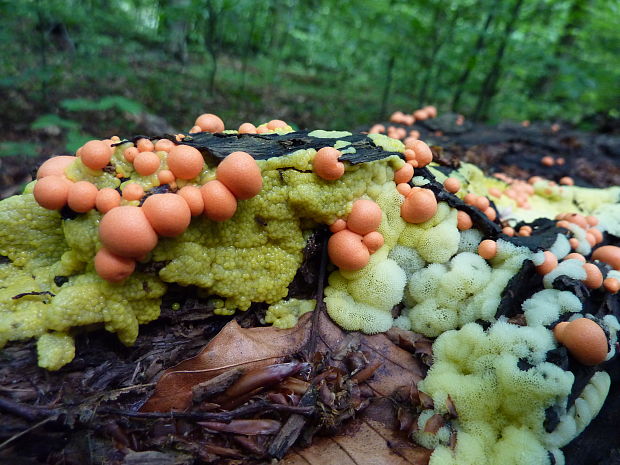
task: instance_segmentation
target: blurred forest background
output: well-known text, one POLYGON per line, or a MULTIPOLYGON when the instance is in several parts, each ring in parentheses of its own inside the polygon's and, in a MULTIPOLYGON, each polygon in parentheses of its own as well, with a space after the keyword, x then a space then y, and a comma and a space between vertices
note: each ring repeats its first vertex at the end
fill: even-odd
POLYGON ((351 128, 383 120, 394 110, 410 112, 422 105, 435 104, 441 112, 455 111, 480 122, 495 122, 506 119, 559 121, 595 130, 620 117, 620 0, 134 0, 0 0, 0 155, 35 155, 72 151, 90 137, 129 136, 141 131, 189 130, 196 116, 206 111, 220 115, 230 129, 245 121, 258 123, 279 117, 300 127, 351 128))

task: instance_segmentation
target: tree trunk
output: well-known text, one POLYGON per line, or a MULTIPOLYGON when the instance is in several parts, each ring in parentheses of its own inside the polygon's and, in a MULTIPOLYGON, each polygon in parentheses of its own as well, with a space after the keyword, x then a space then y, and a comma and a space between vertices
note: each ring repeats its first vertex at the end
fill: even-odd
POLYGON ((248 62, 250 56, 250 52, 252 44, 252 40, 255 29, 256 28, 257 18, 258 15, 255 13, 251 15, 251 20, 249 32, 247 38, 243 52, 242 59, 241 75, 242 75, 241 87, 240 89, 241 95, 245 91, 245 87, 246 83, 248 62))
POLYGON ((473 50, 468 59, 463 71, 459 77, 456 84, 456 90, 451 105, 452 111, 457 112, 463 92, 470 75, 476 66, 478 58, 484 48, 489 29, 498 11, 499 4, 499 0, 494 0, 494 1, 486 18, 483 28, 479 33, 473 50))
POLYGON ((568 51, 574 46, 576 39, 576 32, 582 28, 588 15, 588 8, 591 0, 575 0, 572 4, 562 33, 556 42, 553 53, 550 59, 550 65, 540 77, 530 86, 528 94, 531 99, 535 99, 549 91, 550 86, 553 82, 552 77, 557 75, 558 69, 558 61, 566 57, 568 51))
POLYGON ((215 85, 215 81, 217 70, 217 62, 218 46, 216 42, 217 32, 217 15, 218 15, 213 4, 213 0, 207 0, 206 5, 208 12, 207 30, 205 32, 205 45, 211 57, 212 65, 209 75, 208 82, 208 87, 210 95, 214 95, 215 85))
POLYGON ((389 58, 387 66, 387 73, 383 91, 382 96, 380 111, 378 117, 381 119, 385 118, 389 98, 390 90, 393 78, 393 70, 395 65, 396 59, 395 54, 392 53, 389 58))
MULTIPOLYGON (((421 107, 427 103, 426 99, 427 97, 432 72, 436 67, 436 59, 440 51, 447 41, 456 22, 459 16, 459 10, 456 10, 450 20, 449 24, 437 28, 434 32, 438 34, 432 34, 432 43, 431 52, 425 67, 425 75, 422 81, 420 92, 417 92, 418 98, 418 106, 421 107), (443 34, 441 37, 438 33, 443 30, 443 34)), ((436 14, 437 22, 434 17, 432 24, 440 24, 439 15, 436 14)), ((442 7, 435 11, 443 11, 442 7)))
POLYGON ((190 0, 167 0, 160 5, 164 9, 163 18, 163 23, 167 33, 167 37, 166 48, 168 52, 174 59, 183 64, 186 64, 188 60, 187 37, 188 27, 188 21, 185 14, 190 8, 190 0))
POLYGON ((514 31, 516 23, 518 19, 520 10, 523 4, 524 0, 517 0, 512 9, 510 18, 505 26, 501 43, 497 50, 494 60, 480 90, 478 100, 474 114, 474 120, 486 119, 491 102, 497 93, 498 89, 497 85, 502 72, 502 62, 510 37, 514 31))

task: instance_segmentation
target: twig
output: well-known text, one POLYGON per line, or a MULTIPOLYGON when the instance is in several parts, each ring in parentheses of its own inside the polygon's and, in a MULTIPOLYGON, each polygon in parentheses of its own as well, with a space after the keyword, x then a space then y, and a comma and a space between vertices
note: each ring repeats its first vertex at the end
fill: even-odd
MULTIPOLYGON (((307 420, 298 414, 292 414, 274 438, 269 446, 268 451, 269 456, 281 459, 297 440, 304 427, 306 426, 307 420)), ((317 389, 311 386, 300 400, 300 405, 314 407, 317 397, 317 389)))
POLYGON ((328 238, 326 234, 322 239, 321 254, 321 260, 316 295, 316 307, 312 316, 311 330, 306 352, 308 360, 311 360, 316 350, 318 335, 317 336, 320 316, 324 309, 324 302, 323 297, 326 274, 326 270, 328 262, 327 245, 328 238))
POLYGON ((61 409, 52 409, 40 407, 36 407, 20 404, 4 397, 0 397, 0 410, 10 413, 30 421, 36 420, 42 417, 53 417, 63 413, 61 409))
POLYGON ((51 416, 44 419, 24 430, 12 436, 0 444, 0 450, 6 446, 20 437, 47 423, 55 419, 51 416))
POLYGON ((166 412, 138 412, 105 407, 98 408, 98 413, 103 413, 120 415, 132 418, 152 419, 165 418, 172 418, 211 421, 215 421, 228 422, 236 418, 257 413, 272 411, 305 415, 311 415, 314 411, 314 407, 302 407, 268 403, 263 401, 259 401, 231 411, 223 412, 180 412, 176 411, 166 412))

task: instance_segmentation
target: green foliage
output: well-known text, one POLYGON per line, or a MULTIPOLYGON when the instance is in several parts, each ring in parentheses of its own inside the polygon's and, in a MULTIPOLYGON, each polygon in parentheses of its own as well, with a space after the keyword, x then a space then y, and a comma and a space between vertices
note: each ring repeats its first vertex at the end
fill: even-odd
POLYGON ((54 128, 71 129, 78 129, 81 125, 75 121, 62 118, 60 116, 53 114, 46 114, 38 117, 30 126, 33 130, 54 128))
POLYGON ((0 142, 0 157, 7 156, 18 156, 29 157, 38 155, 38 148, 37 144, 32 143, 28 142, 0 142))
POLYGON ((139 114, 143 111, 143 107, 139 102, 120 96, 107 96, 97 100, 85 98, 65 99, 60 102, 61 107, 69 111, 96 111, 117 110, 133 114, 139 114))
POLYGON ((32 130, 53 124, 76 145, 79 129, 102 135, 125 134, 135 127, 145 109, 166 119, 178 129, 190 129, 195 116, 207 110, 221 115, 229 128, 248 120, 257 123, 276 117, 293 121, 304 127, 353 128, 387 116, 393 110, 411 111, 424 104, 434 104, 442 111, 454 111, 484 119, 560 119, 577 123, 595 114, 609 114, 618 106, 620 69, 617 53, 620 48, 620 0, 267 0, 89 0, 23 0, 19 2, 0 1, 0 91, 9 96, 0 100, 0 131, 33 123, 32 130), (85 121, 83 128, 66 126, 71 121, 85 121), (60 120, 37 119, 48 114, 59 115, 60 120))

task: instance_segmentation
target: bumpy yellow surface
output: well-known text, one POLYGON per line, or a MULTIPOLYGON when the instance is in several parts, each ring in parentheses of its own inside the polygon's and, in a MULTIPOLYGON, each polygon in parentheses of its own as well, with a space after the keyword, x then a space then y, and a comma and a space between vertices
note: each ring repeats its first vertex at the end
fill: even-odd
MULTIPOLYGON (((458 331, 443 333, 433 344, 434 362, 427 376, 418 387, 434 398, 434 413, 447 413, 446 401, 448 394, 457 407, 458 419, 454 421, 459 432, 457 446, 453 453, 446 444, 432 444, 436 449, 430 461, 431 465, 541 464, 549 464, 547 436, 543 426, 546 408, 556 404, 570 393, 574 377, 556 365, 545 361, 546 352, 556 347, 552 332, 542 326, 532 328, 497 322, 486 332, 478 325, 471 322, 458 331), (518 364, 520 359, 532 364, 530 369, 519 369, 518 364)), ((421 444, 437 441, 427 433, 419 432, 414 435, 421 444)))
MULTIPOLYGON (((308 150, 260 162, 264 187, 256 197, 239 202, 237 212, 230 221, 214 222, 202 217, 194 218, 186 233, 176 238, 160 239, 159 246, 144 260, 162 262, 163 266, 158 274, 137 272, 120 284, 107 283, 93 271, 93 258, 101 246, 98 236, 98 224, 102 216, 95 210, 63 222, 58 212, 46 210, 37 205, 30 193, 0 201, 0 254, 9 260, 0 266, 0 346, 11 340, 38 338, 39 365, 49 369, 58 369, 74 357, 73 333, 80 327, 102 327, 117 334, 122 343, 133 344, 138 334, 138 326, 159 317, 160 299, 166 289, 166 282, 200 286, 205 294, 219 296, 216 313, 227 314, 248 308, 252 302, 279 303, 287 294, 289 285, 302 262, 302 253, 309 231, 320 223, 330 223, 348 213, 354 200, 373 191, 392 177, 394 170, 403 162, 397 157, 348 167, 344 177, 336 181, 325 181, 312 173, 312 160, 316 152, 308 150)), ((114 174, 86 168, 78 158, 65 172, 74 181, 85 179, 101 187, 119 187, 120 180, 114 174)), ((159 185, 156 176, 140 177, 124 159, 123 151, 132 144, 122 144, 111 158, 117 174, 140 184, 146 189, 159 185)), ((291 326, 300 312, 289 312, 290 308, 274 306, 270 316, 278 326, 291 326)), ((215 166, 207 165, 196 179, 182 183, 199 185, 214 177, 215 166)))
POLYGON ((279 302, 268 307, 265 317, 265 322, 273 324, 273 326, 284 329, 294 327, 297 323, 299 317, 306 313, 313 311, 316 306, 316 300, 313 299, 307 300, 293 298, 279 302))

